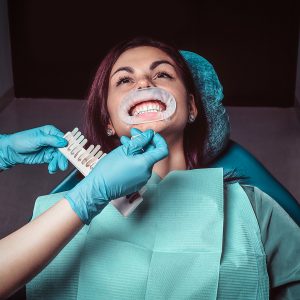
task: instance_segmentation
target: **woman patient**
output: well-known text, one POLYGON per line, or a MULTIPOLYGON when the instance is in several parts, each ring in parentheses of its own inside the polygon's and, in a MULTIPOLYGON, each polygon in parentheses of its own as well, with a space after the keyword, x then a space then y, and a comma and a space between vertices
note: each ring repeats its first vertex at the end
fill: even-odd
MULTIPOLYGON (((275 201, 256 187, 241 185, 236 177, 224 176, 222 168, 205 168, 212 152, 209 131, 213 125, 208 119, 188 66, 180 53, 169 45, 147 38, 137 38, 119 44, 109 52, 100 65, 91 87, 87 103, 86 126, 86 136, 91 144, 101 144, 104 152, 110 152, 122 143, 126 145, 130 140, 131 133, 138 134, 151 128, 163 137, 168 145, 169 155, 154 164, 151 177, 147 183, 143 201, 128 218, 124 218, 111 204, 88 216, 80 216, 82 221, 87 224, 51 263, 27 285, 27 299, 181 299, 254 299, 296 299, 300 294, 300 229, 275 201)), ((39 214, 68 193, 40 197, 35 208, 35 215, 39 214)), ((215 130, 214 135, 222 134, 215 130)))

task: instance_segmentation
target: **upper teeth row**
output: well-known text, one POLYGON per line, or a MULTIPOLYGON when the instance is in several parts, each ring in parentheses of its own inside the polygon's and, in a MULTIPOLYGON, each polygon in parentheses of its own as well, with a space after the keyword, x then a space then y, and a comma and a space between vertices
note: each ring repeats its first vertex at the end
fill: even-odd
POLYGON ((141 105, 134 109, 133 114, 134 116, 140 113, 142 113, 148 111, 162 111, 163 109, 157 104, 148 104, 146 105, 141 105))

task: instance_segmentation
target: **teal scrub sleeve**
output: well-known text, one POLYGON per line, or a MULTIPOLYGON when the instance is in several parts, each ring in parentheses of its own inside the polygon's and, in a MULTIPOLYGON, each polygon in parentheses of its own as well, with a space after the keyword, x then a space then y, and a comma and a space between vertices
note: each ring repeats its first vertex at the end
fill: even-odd
POLYGON ((246 185, 242 185, 250 201, 258 221, 261 233, 261 237, 267 258, 267 265, 270 282, 270 299, 300 299, 300 228, 278 203, 268 195, 256 187, 246 185))

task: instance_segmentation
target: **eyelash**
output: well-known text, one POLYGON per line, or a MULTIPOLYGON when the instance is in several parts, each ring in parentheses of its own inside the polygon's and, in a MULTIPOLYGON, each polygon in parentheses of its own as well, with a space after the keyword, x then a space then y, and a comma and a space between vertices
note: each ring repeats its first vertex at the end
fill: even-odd
MULTIPOLYGON (((132 78, 128 76, 122 76, 124 77, 120 77, 116 83, 116 86, 118 86, 122 84, 128 83, 129 82, 128 81, 132 80, 132 78), (127 82, 124 82, 126 80, 127 82)), ((155 76, 154 78, 164 78, 173 79, 175 78, 168 73, 166 72, 158 72, 155 76), (164 75, 164 77, 159 77, 160 75, 164 75)))
POLYGON ((116 86, 120 86, 118 85, 125 83, 122 81, 127 80, 131 80, 131 78, 127 76, 122 76, 124 77, 120 77, 116 83, 116 86))
POLYGON ((164 75, 168 78, 171 79, 175 78, 168 73, 166 72, 158 72, 156 75, 157 78, 159 75, 164 75))

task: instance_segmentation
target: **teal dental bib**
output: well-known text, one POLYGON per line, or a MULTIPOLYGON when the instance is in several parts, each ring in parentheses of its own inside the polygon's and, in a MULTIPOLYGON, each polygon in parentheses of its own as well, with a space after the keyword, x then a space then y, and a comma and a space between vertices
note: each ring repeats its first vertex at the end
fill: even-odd
MULTIPOLYGON (((112 205, 108 205, 89 225, 84 227, 53 261, 27 285, 27 299, 218 299, 268 299, 268 280, 264 252, 260 241, 259 228, 247 196, 238 183, 227 186, 224 201, 223 168, 212 168, 183 171, 171 171, 163 180, 154 172, 148 182, 143 202, 128 218, 124 218, 112 205)), ((35 206, 34 217, 63 197, 63 193, 39 198, 35 206)))

